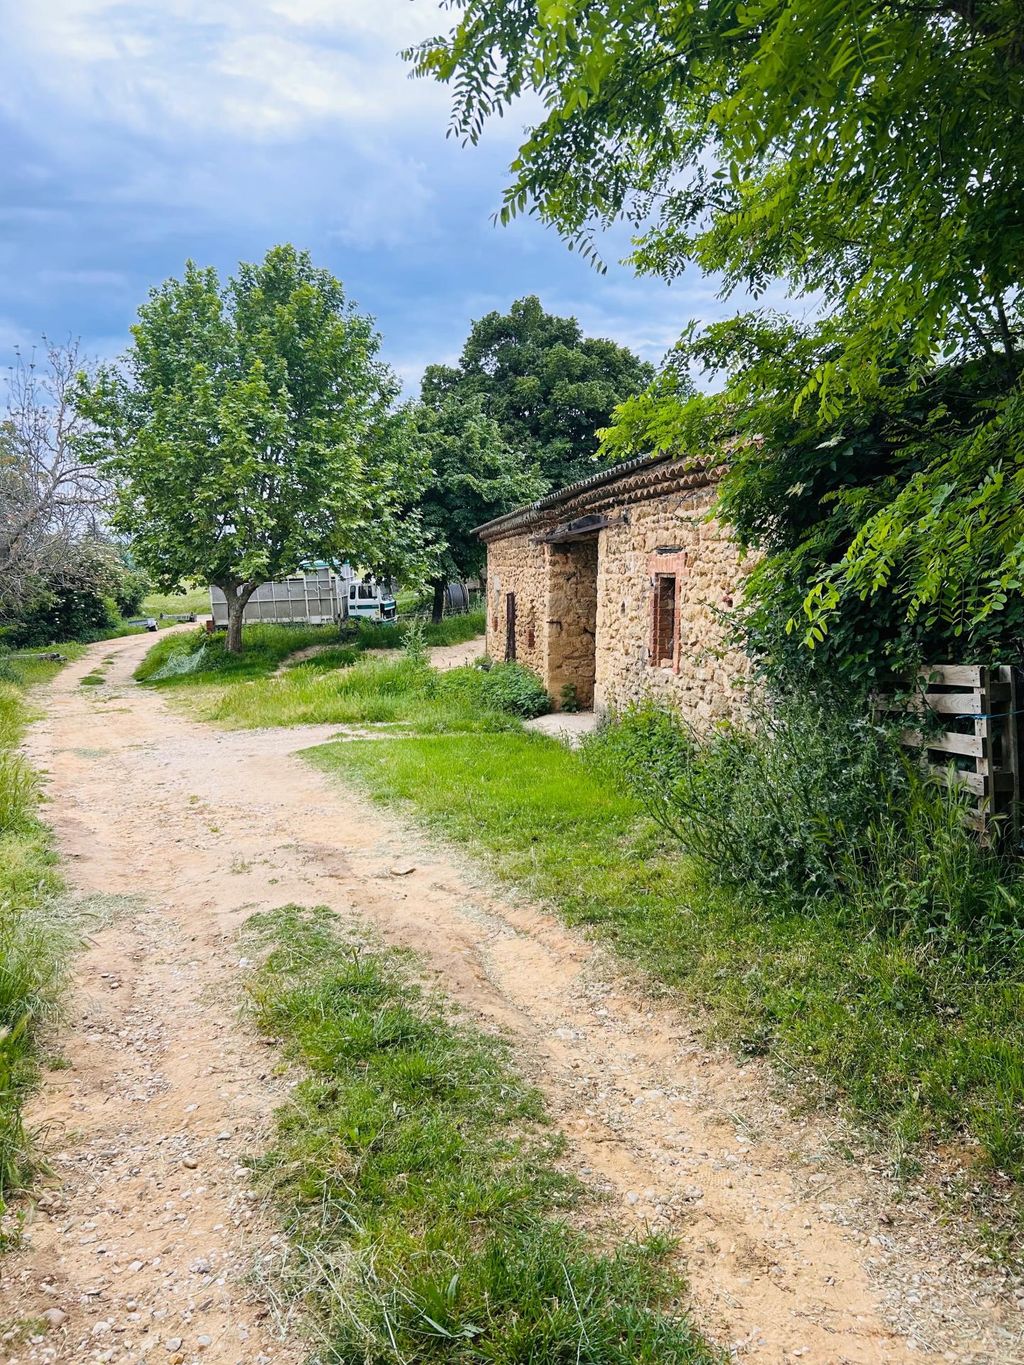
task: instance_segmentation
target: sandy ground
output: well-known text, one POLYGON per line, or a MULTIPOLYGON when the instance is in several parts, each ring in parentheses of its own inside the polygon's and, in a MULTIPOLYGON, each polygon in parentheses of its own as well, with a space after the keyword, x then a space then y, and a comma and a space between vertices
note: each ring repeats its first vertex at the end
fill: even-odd
POLYGON ((240 1157, 259 1150, 282 1085, 269 1075, 276 1058, 239 1017, 239 927, 255 909, 287 903, 325 904, 419 951, 437 980, 474 1018, 512 1034, 522 1067, 541 1085, 570 1140, 573 1167, 612 1199, 624 1232, 660 1226, 675 1234, 700 1323, 743 1361, 865 1365, 913 1361, 1010 1362, 1023 1360, 1021 1318, 1000 1275, 944 1238, 921 1208, 896 1205, 880 1169, 834 1155, 845 1135, 824 1120, 794 1117, 774 1099, 768 1071, 704 1047, 688 1018, 628 985, 602 952, 535 907, 501 896, 469 865, 371 809, 294 755, 337 732, 331 727, 233 733, 203 728, 129 680, 150 640, 131 637, 96 646, 57 678, 28 748, 48 776, 49 811, 76 890, 132 897, 92 937, 78 962, 69 1024, 57 1042, 70 1066, 50 1073, 29 1117, 44 1129, 55 1169, 46 1209, 30 1217, 24 1249, 0 1260, 2 1318, 8 1322, 56 1309, 67 1318, 42 1341, 7 1345, 8 1360, 293 1362, 303 1355, 297 1324, 280 1324, 261 1299, 253 1264, 272 1270, 279 1248, 249 1189, 240 1157), (106 686, 82 689, 78 680, 108 655, 106 686))
POLYGON ((525 722, 525 728, 544 734, 559 740, 573 748, 578 747, 585 736, 594 732, 598 725, 598 718, 592 711, 550 713, 525 722))

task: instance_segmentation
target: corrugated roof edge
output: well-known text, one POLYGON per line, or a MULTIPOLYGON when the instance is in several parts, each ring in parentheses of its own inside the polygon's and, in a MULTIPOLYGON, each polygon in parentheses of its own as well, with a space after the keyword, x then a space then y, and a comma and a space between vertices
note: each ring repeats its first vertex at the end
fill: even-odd
POLYGON ((475 528, 473 534, 481 536, 494 533, 504 526, 525 518, 530 514, 551 510, 583 493, 628 476, 638 471, 682 458, 666 454, 637 456, 628 461, 606 467, 592 475, 546 495, 532 503, 517 508, 475 528))

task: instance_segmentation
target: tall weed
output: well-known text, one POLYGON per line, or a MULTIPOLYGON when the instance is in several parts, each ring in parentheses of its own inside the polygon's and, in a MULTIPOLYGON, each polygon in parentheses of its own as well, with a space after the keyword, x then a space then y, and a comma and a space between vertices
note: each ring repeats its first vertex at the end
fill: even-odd
POLYGON ((25 760, 15 752, 0 750, 0 834, 8 833, 24 827, 31 819, 35 809, 37 788, 34 774, 25 760))
POLYGON ((1001 955, 1016 951, 1018 927, 1024 925, 1024 878, 1018 865, 980 844, 966 823, 963 797, 955 787, 934 781, 902 750, 896 728, 819 698, 792 698, 755 716, 749 727, 725 726, 700 738, 669 712, 645 705, 623 713, 588 742, 587 755, 625 786, 718 884, 760 899, 807 910, 827 903, 859 916, 874 929, 963 940, 1001 955))
POLYGON ((32 1171, 31 1147, 24 1129, 21 1104, 35 1079, 39 1025, 55 1012, 65 958, 69 949, 69 934, 60 917, 53 912, 58 884, 46 835, 36 818, 37 790, 35 777, 16 749, 26 717, 21 688, 0 682, 0 1214, 8 1195, 25 1184, 32 1171))

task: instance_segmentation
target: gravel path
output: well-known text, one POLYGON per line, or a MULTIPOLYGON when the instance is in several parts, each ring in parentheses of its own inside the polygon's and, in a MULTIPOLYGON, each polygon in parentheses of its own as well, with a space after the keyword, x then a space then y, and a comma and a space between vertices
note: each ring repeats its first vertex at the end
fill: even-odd
POLYGON ((48 774, 49 808, 75 891, 123 898, 79 958, 69 1025, 58 1042, 69 1068, 51 1072, 29 1118, 45 1130, 55 1174, 18 1252, 0 1260, 4 1322, 52 1313, 57 1326, 40 1340, 6 1342, 9 1361, 293 1362, 304 1354, 297 1324, 280 1323, 261 1296, 253 1266, 270 1273, 281 1249, 249 1189, 241 1158, 259 1150, 283 1084, 271 1075, 276 1057, 239 1018, 237 930, 252 911, 284 903, 323 904, 419 951, 437 980, 475 1019, 513 1034, 522 1068, 543 1087, 570 1142, 571 1164, 619 1205, 623 1232, 662 1227, 677 1237, 698 1320, 742 1361, 877 1365, 910 1361, 1021 1362, 1022 1320, 1004 1276, 945 1237, 922 1205, 896 1205, 881 1165, 834 1156, 846 1135, 823 1120, 794 1117, 775 1099, 769 1071, 707 1048, 686 1016, 630 987, 604 953, 537 908, 501 895, 455 853, 430 844, 311 769, 295 753, 338 732, 335 727, 223 732, 203 727, 129 679, 150 640, 130 637, 96 646, 59 676, 28 743, 33 761, 48 774), (78 679, 110 654, 106 685, 82 689, 78 679))

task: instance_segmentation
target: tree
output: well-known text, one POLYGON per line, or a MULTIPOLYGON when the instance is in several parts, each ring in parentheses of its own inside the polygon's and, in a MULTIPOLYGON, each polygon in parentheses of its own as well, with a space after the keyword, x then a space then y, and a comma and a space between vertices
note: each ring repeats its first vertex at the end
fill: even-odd
POLYGON ((959 657, 999 663, 1019 655, 1024 632, 1022 509, 1024 505, 1024 458, 991 450, 999 429, 1024 431, 1020 397, 1005 397, 1009 359, 1000 354, 938 364, 914 386, 897 382, 852 401, 826 427, 807 406, 794 409, 792 393, 800 375, 821 361, 828 339, 824 327, 803 328, 791 320, 758 313, 717 324, 685 339, 653 389, 621 406, 605 441, 618 458, 652 448, 694 454, 719 449, 725 461, 717 508, 745 546, 761 553, 745 588, 747 646, 769 677, 791 688, 802 680, 868 687, 887 683, 916 663, 959 657), (717 394, 680 395, 672 384, 675 365, 730 376, 717 394))
POLYGON ((606 425, 616 404, 643 389, 653 376, 653 368, 613 341, 585 338, 577 320, 545 313, 538 298, 531 296, 515 302, 506 316, 494 311, 473 324, 457 367, 429 366, 422 385, 422 400, 432 406, 450 395, 481 401, 485 412, 496 422, 506 443, 534 457, 549 487, 560 487, 593 473, 598 446, 597 429, 606 425))
POLYGON ((308 560, 344 558, 369 566, 414 555, 422 540, 414 516, 402 510, 413 505, 422 480, 407 412, 394 408, 399 383, 377 356, 380 343, 370 320, 347 303, 341 283, 291 246, 278 246, 259 264, 244 264, 223 288, 215 271, 188 263, 183 280, 171 279, 150 293, 133 328, 133 343, 119 368, 107 368, 82 402, 95 426, 96 459, 118 484, 115 525, 131 537, 134 556, 164 590, 175 591, 185 579, 199 579, 220 588, 228 602, 227 649, 240 653, 243 610, 260 583, 293 573, 308 560))
POLYGON ((138 611, 146 584, 125 561, 124 553, 99 534, 82 536, 67 546, 55 572, 37 579, 32 596, 20 605, 4 632, 6 641, 17 647, 39 646, 55 642, 103 638, 121 625, 122 617, 138 611))
POLYGON ((8 376, 5 410, 0 417, 0 616, 17 614, 36 598, 44 585, 57 586, 65 575, 78 581, 77 544, 99 525, 109 493, 97 470, 82 455, 86 427, 76 403, 83 363, 77 341, 60 345, 45 341, 45 363, 17 354, 8 376))
POLYGON ((636 269, 674 279, 689 263, 719 275, 725 292, 742 285, 756 294, 778 278, 812 300, 819 320, 782 348, 770 319, 756 319, 728 337, 713 330, 708 343, 735 367, 719 401, 680 403, 660 386, 627 413, 631 442, 691 433, 759 436, 759 459, 739 459, 724 488, 728 499, 773 459, 784 469, 787 451, 774 440, 791 420, 824 467, 865 416, 888 422, 897 449, 914 452, 845 506, 858 520, 844 552, 808 579, 806 640, 813 643, 862 597, 894 606, 910 624, 923 617, 968 632, 1019 602, 1023 573, 1024 418, 1021 273, 1024 260, 1024 14, 1017 0, 851 2, 839 8, 823 0, 769 0, 741 7, 668 0, 460 0, 454 30, 409 54, 420 73, 454 83, 453 130, 475 142, 487 120, 533 88, 545 110, 516 155, 501 215, 507 219, 530 208, 594 258, 596 231, 621 216, 634 223, 636 269), (948 422, 942 409, 944 378, 973 366, 986 375, 974 405, 948 422), (936 407, 921 409, 922 393, 934 395, 936 407))
POLYGON ((486 549, 474 532, 481 524, 540 496, 546 487, 537 467, 507 445, 497 422, 483 412, 483 398, 462 399, 457 392, 443 395, 435 408, 422 403, 418 415, 419 437, 431 472, 418 507, 424 532, 432 547, 433 621, 439 621, 443 614, 445 588, 452 581, 479 574, 486 564, 486 549))

